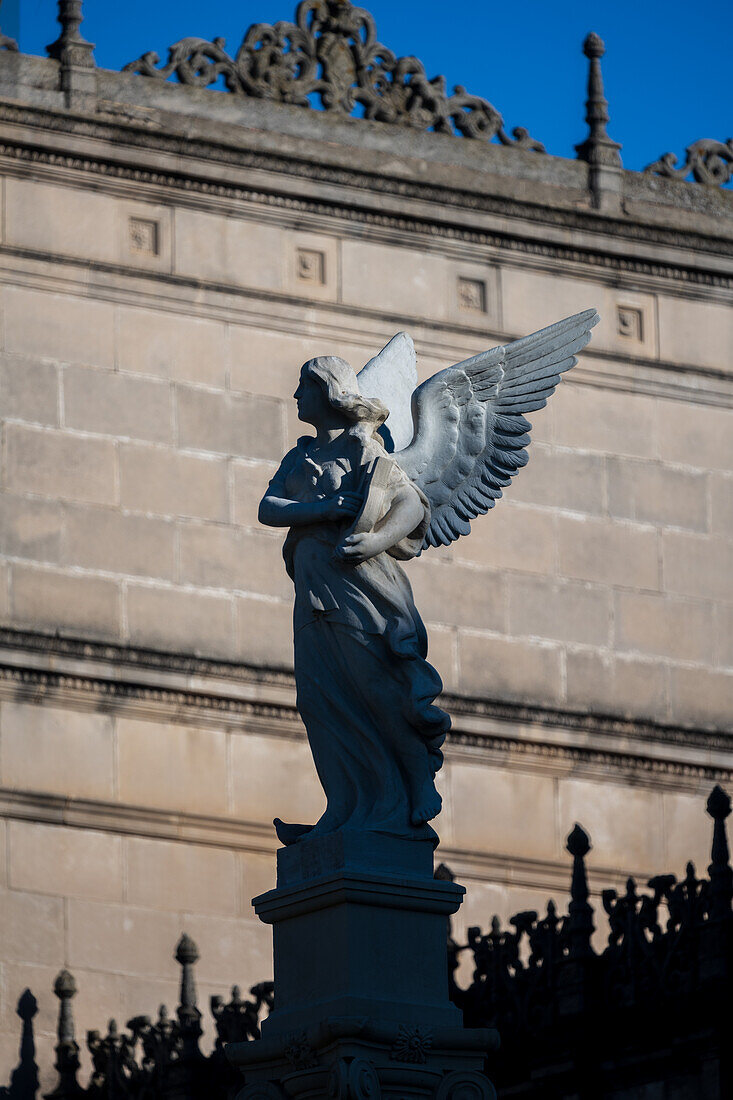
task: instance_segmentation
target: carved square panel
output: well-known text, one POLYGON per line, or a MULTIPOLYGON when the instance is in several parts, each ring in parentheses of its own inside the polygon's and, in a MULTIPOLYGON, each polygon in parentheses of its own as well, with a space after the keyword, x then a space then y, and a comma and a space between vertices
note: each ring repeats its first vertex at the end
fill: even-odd
POLYGON ((118 262, 129 268, 171 272, 173 264, 173 208, 146 202, 130 202, 121 200, 116 209, 116 229, 118 262))
POLYGON ((448 272, 448 311, 453 320, 468 328, 484 332, 495 326, 498 319, 499 287, 499 270, 484 262, 474 262, 463 260, 450 265, 448 272))
POLYGON ((640 343, 644 342, 644 321, 642 309, 621 305, 617 305, 617 331, 619 336, 640 343))
POLYGON ((601 318, 598 328, 594 330, 590 353, 607 350, 634 357, 655 358, 658 354, 658 304, 656 296, 624 288, 610 288, 604 291, 599 288, 589 299, 598 308, 601 318))
POLYGON ((130 217, 128 225, 128 240, 130 252, 137 255, 152 256, 158 256, 160 251, 159 242, 160 235, 158 222, 154 220, 135 217, 130 217))
POLYGON ((297 263, 296 272, 299 281, 318 286, 324 286, 326 282, 326 258, 323 252, 313 249, 298 248, 296 257, 297 263))
POLYGON ((325 234, 300 230, 282 233, 283 259, 286 289, 299 297, 324 301, 336 300, 339 292, 341 264, 339 239, 325 234))
POLYGON ((487 293, 486 284, 483 280, 459 277, 458 282, 458 300, 459 308, 463 311, 475 313, 487 313, 487 293))

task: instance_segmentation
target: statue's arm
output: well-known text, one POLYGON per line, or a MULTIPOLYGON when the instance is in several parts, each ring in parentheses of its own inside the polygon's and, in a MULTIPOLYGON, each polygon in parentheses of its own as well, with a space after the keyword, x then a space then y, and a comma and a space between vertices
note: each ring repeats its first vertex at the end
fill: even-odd
POLYGON ((354 563, 359 563, 390 549, 413 532, 423 520, 424 506, 414 486, 405 485, 397 491, 388 512, 372 531, 349 535, 336 551, 342 559, 354 563))
POLYGON ((259 506, 258 519, 261 524, 272 527, 290 527, 317 522, 320 518, 321 506, 323 502, 301 503, 278 496, 268 491, 262 499, 259 506))
POLYGON ((297 446, 285 456, 278 470, 272 479, 260 503, 258 517, 260 524, 272 527, 295 527, 354 518, 360 510, 363 502, 362 495, 354 493, 338 493, 328 498, 305 502, 292 499, 287 492, 288 475, 297 459, 298 451, 297 446))
POLYGON ((274 527, 288 527, 309 525, 318 523, 351 518, 357 514, 362 504, 361 497, 353 493, 345 493, 321 500, 310 502, 293 501, 268 490, 260 503, 258 517, 263 525, 274 527))

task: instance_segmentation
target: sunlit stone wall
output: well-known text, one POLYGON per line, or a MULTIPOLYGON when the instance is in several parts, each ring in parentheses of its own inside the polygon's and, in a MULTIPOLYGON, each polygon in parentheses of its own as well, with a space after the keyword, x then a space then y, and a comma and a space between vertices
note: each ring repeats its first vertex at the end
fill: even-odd
POLYGON ((470 537, 407 566, 456 723, 443 774, 442 855, 470 891, 456 930, 567 896, 565 837, 576 820, 591 832, 593 888, 706 860, 709 832, 702 801, 715 779, 730 780, 732 758, 726 737, 733 700, 733 466, 731 269, 722 245, 733 237, 731 196, 627 174, 627 211, 616 220, 592 213, 582 164, 366 123, 340 123, 293 108, 246 104, 236 125, 211 93, 148 86, 138 78, 100 74, 104 106, 92 121, 66 113, 44 88, 49 69, 30 61, 13 103, 0 106, 2 138, 0 596, 2 659, 0 742, 2 961, 1 1078, 17 1054, 16 997, 29 985, 38 998, 40 1050, 47 1069, 56 1009, 51 981, 64 964, 77 976, 77 1031, 177 1003, 175 942, 184 928, 200 945, 200 999, 269 977, 269 934, 252 917, 248 900, 273 882, 273 816, 312 820, 322 807, 290 680, 292 592, 280 558, 281 537, 256 525, 257 503, 280 457, 300 434, 291 397, 303 359, 319 353, 341 354, 358 367, 402 327, 415 338, 422 376, 592 305, 603 315, 592 344, 545 411, 535 414, 530 465, 470 537))

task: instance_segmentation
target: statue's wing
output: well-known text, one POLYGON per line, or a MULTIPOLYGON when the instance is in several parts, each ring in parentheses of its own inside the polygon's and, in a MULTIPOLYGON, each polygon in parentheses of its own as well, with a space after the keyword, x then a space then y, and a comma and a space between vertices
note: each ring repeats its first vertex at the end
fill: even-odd
POLYGON ((368 362, 358 375, 359 390, 366 397, 379 399, 390 411, 390 415, 380 430, 387 450, 391 452, 406 448, 413 436, 413 424, 411 410, 411 399, 418 382, 415 347, 411 338, 405 331, 394 336, 380 353, 368 362))
POLYGON ((412 404, 415 429, 412 443, 394 457, 427 497, 432 509, 431 523, 425 539, 425 546, 447 545, 470 532, 470 520, 490 510, 519 469, 526 464, 531 425, 522 414, 543 408, 560 380, 560 375, 576 364, 575 354, 589 342, 592 328, 600 318, 592 308, 503 347, 495 348, 435 375, 414 392, 412 404))

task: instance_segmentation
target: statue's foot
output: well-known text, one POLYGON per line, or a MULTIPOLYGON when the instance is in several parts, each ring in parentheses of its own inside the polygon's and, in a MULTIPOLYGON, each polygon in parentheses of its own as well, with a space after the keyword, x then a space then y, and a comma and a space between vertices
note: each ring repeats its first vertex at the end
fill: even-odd
POLYGON ((307 833, 303 833, 297 840, 305 840, 316 839, 336 832, 340 827, 340 823, 334 820, 334 814, 329 819, 328 810, 314 826, 310 827, 307 833))
POLYGON ((313 826, 300 824, 289 824, 284 822, 280 819, 276 818, 273 823, 276 831, 277 837, 284 846, 292 845, 312 831, 313 826))
POLYGON ((439 815, 442 808, 442 800, 432 782, 425 784, 418 798, 414 800, 411 813, 411 823, 416 826, 423 825, 439 815))

